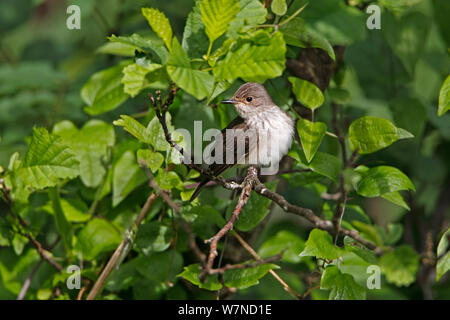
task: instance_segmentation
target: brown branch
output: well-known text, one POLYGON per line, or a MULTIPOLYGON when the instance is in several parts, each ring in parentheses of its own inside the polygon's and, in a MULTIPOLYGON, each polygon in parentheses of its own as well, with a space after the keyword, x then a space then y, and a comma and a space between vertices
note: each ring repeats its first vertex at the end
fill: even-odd
MULTIPOLYGON (((17 300, 23 300, 31 284, 31 282, 41 265, 45 260, 41 258, 32 270, 24 282, 24 283, 17 298, 17 300)), ((60 236, 49 246, 49 250, 51 250, 57 245, 60 240, 60 236)))
POLYGON ((209 274, 222 274, 229 270, 242 269, 246 269, 251 268, 267 263, 271 263, 280 260, 284 253, 284 251, 274 256, 268 258, 255 261, 249 263, 237 264, 228 264, 223 267, 209 270, 209 274))
POLYGON ((19 228, 19 233, 25 237, 33 244, 41 258, 46 261, 56 269, 60 272, 63 270, 63 267, 51 258, 51 256, 47 254, 48 251, 44 249, 41 243, 30 234, 27 230, 28 226, 26 222, 19 215, 14 213, 12 209, 12 200, 10 194, 10 190, 5 184, 4 180, 0 178, 0 189, 2 192, 7 208, 7 212, 11 215, 12 219, 17 221, 23 229, 23 231, 19 228))
POLYGON ((238 202, 229 220, 219 231, 216 235, 209 239, 204 242, 210 243, 210 251, 207 262, 206 266, 203 271, 200 278, 204 278, 205 275, 209 274, 212 269, 215 257, 218 255, 217 250, 217 245, 219 240, 226 234, 233 229, 234 224, 238 219, 243 207, 244 207, 250 197, 253 185, 257 179, 257 169, 254 167, 249 167, 246 178, 244 181, 244 185, 242 189, 239 197, 238 202))
MULTIPOLYGON (((124 249, 130 245, 131 239, 127 234, 117 248, 109 260, 107 264, 103 270, 88 295, 87 300, 92 300, 96 298, 112 271, 117 265, 120 259, 123 255, 124 249)), ((138 216, 134 223, 134 227, 129 227, 128 233, 133 233, 134 228, 138 228, 143 220, 147 215, 154 202, 158 197, 155 193, 151 193, 147 199, 138 216)))

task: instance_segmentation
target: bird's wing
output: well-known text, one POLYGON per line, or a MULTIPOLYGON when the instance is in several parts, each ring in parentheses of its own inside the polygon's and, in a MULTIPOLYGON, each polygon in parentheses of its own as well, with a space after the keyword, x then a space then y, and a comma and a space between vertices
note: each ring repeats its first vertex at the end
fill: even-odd
MULTIPOLYGON (((233 146, 237 145, 237 138, 233 139, 227 139, 226 130, 229 129, 242 129, 245 133, 247 126, 243 118, 237 117, 228 124, 221 132, 223 138, 222 139, 223 146, 222 163, 213 163, 207 167, 216 177, 239 161, 236 160, 237 156, 237 149, 233 146), (226 154, 232 152, 233 154, 234 163, 228 164, 226 162, 226 154)), ((208 177, 204 177, 192 195, 190 201, 194 200, 200 192, 202 187, 210 180, 208 177)), ((244 156, 247 156, 249 152, 249 143, 248 139, 245 139, 244 156)), ((215 147, 211 153, 211 157, 215 157, 215 147)))

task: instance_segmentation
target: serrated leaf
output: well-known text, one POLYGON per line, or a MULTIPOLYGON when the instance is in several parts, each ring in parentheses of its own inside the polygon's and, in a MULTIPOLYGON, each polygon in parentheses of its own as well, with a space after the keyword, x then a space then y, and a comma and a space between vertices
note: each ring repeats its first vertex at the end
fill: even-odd
POLYGON ((324 97, 322 91, 314 84, 306 80, 294 77, 287 78, 292 85, 292 90, 297 100, 304 105, 310 109, 314 110, 322 105, 324 101, 324 97))
POLYGON ((71 149, 67 145, 63 144, 61 137, 50 133, 44 128, 34 128, 28 150, 18 168, 12 174, 23 183, 25 188, 43 189, 47 187, 55 186, 61 179, 72 179, 78 176, 80 171, 79 162, 71 149))
POLYGON ((438 117, 439 116, 441 116, 449 110, 450 110, 450 74, 445 80, 442 85, 439 94, 438 117))
POLYGON ((203 0, 200 5, 201 18, 205 26, 205 31, 211 43, 213 42, 223 34, 227 31, 229 24, 235 17, 239 11, 239 0, 203 0))
POLYGON ((139 52, 152 53, 154 52, 159 59, 161 64, 165 64, 168 58, 169 53, 165 47, 163 41, 156 36, 152 37, 144 37, 138 34, 133 34, 130 36, 119 36, 111 35, 108 39, 112 43, 116 43, 125 45, 130 46, 133 50, 132 56, 134 56, 134 51, 136 50, 139 52))
POLYGON ((200 288, 212 291, 216 291, 222 289, 222 284, 218 280, 218 275, 212 275, 207 277, 203 284, 199 279, 199 275, 201 271, 200 264, 192 264, 188 266, 185 266, 183 272, 178 275, 178 277, 182 277, 200 288))
POLYGON ((173 81, 184 90, 199 100, 203 99, 209 95, 212 90, 214 83, 214 77, 207 72, 206 71, 196 70, 192 68, 189 58, 175 37, 174 36, 171 54, 167 63, 167 72, 173 81))
POLYGON ((127 65, 131 63, 131 61, 126 61, 117 65, 101 71, 94 73, 82 88, 81 91, 81 96, 83 100, 87 105, 84 110, 91 115, 96 115, 110 111, 116 108, 126 100, 128 99, 128 95, 124 92, 122 82, 121 84, 122 73, 122 69, 127 65))
POLYGON ((148 80, 146 76, 154 71, 159 69, 162 67, 160 64, 152 63, 144 65, 138 65, 136 62, 127 66, 123 70, 123 76, 121 81, 124 86, 124 92, 128 94, 132 97, 136 96, 142 89, 149 87, 151 82, 148 80))
POLYGON ((380 265, 382 273, 385 274, 387 281, 394 284, 398 286, 407 286, 414 282, 416 277, 417 272, 419 267, 419 257, 415 251, 411 247, 407 245, 403 245, 396 248, 392 251, 385 253, 380 259, 380 265))
POLYGON ((414 136, 406 130, 399 128, 392 124, 388 119, 366 116, 353 121, 349 128, 349 135, 350 147, 353 151, 357 149, 359 154, 366 154, 374 152, 389 146, 390 145, 400 139, 413 138, 414 136))
POLYGON ((78 234, 78 240, 77 244, 83 256, 83 259, 92 260, 96 258, 101 253, 115 249, 122 240, 122 238, 118 230, 110 223, 104 219, 95 218, 88 222, 78 234))
POLYGON ((189 14, 186 23, 183 34, 182 43, 182 47, 189 57, 194 58, 201 58, 206 52, 208 48, 208 42, 209 40, 205 32, 205 27, 202 21, 201 17, 200 6, 201 1, 195 1, 195 4, 192 10, 189 14))
POLYGON ((108 149, 114 145, 115 141, 115 135, 113 127, 111 125, 99 120, 89 120, 79 131, 71 121, 62 121, 56 124, 53 129, 53 133, 61 137, 63 142, 68 145, 75 153, 80 164, 80 176, 83 183, 89 187, 95 187, 99 186, 106 172, 104 165, 102 162, 107 155, 108 149))
POLYGON ((138 164, 134 155, 132 151, 126 151, 117 162, 113 170, 113 194, 112 203, 114 208, 129 194, 136 188, 146 181, 148 180, 145 174, 138 164))
POLYGON ((233 21, 230 24, 228 30, 226 34, 228 38, 233 38, 237 36, 239 31, 246 25, 257 25, 266 22, 267 11, 263 4, 258 0, 240 0, 240 10, 233 21))
POLYGON ((356 190, 359 194, 365 197, 376 197, 388 193, 404 190, 410 190, 415 191, 415 188, 410 179, 402 172, 396 168, 388 166, 380 166, 369 169, 366 173, 363 174, 363 178, 357 183, 356 190))
POLYGON ((287 10, 287 7, 286 0, 273 0, 271 4, 271 9, 273 13, 280 16, 285 14, 287 10))
POLYGON ((274 78, 281 75, 285 67, 285 60, 286 46, 282 33, 276 33, 270 37, 270 42, 266 45, 244 42, 232 50, 228 51, 224 59, 218 61, 212 70, 217 79, 225 80, 232 82, 239 77, 245 81, 253 81, 262 82, 267 79, 274 78))
POLYGON ((327 128, 326 124, 322 122, 312 122, 306 119, 299 118, 297 124, 297 130, 299 134, 300 139, 308 164, 312 160, 318 149, 322 140, 325 135, 327 128))
POLYGON ((325 289, 330 290, 329 299, 332 300, 364 300, 366 297, 366 290, 355 282, 354 278, 350 274, 341 273, 337 266, 328 266, 325 270, 322 276, 320 285, 321 289, 325 289))
POLYGON ((137 151, 137 156, 139 164, 140 162, 144 163, 153 173, 157 171, 160 168, 164 161, 164 157, 161 153, 157 152, 154 152, 148 149, 141 149, 137 151))
POLYGON ((289 231, 281 230, 275 235, 266 240, 258 250, 258 254, 263 258, 267 258, 276 255, 285 250, 281 261, 293 263, 298 263, 303 259, 298 255, 303 249, 305 244, 304 240, 297 235, 289 231))
POLYGON ((241 288, 239 289, 247 288, 254 285, 256 285, 260 282, 258 280, 267 274, 270 270, 280 268, 274 264, 263 264, 258 266, 250 268, 242 269, 227 270, 223 275, 223 279, 226 286, 232 288, 241 288))
POLYGON ((173 188, 177 188, 182 190, 183 186, 183 184, 179 176, 173 171, 169 171, 165 172, 163 169, 159 169, 158 172, 159 173, 155 176, 155 180, 161 189, 166 190, 170 190, 173 188))
POLYGON ((140 227, 136 237, 136 246, 147 256, 150 252, 159 252, 164 251, 170 247, 172 236, 172 229, 158 221, 146 223, 140 227))
POLYGON ((142 125, 142 124, 133 118, 129 116, 125 115, 120 115, 121 119, 114 121, 113 124, 117 126, 123 126, 126 131, 142 142, 149 144, 151 143, 151 135, 150 130, 142 125))
POLYGON ((343 253, 342 249, 334 245, 332 239, 331 235, 327 232, 319 229, 313 229, 310 233, 307 241, 303 250, 300 254, 300 256, 311 256, 322 259, 333 260, 339 257, 343 253))
POLYGON ((153 31, 162 39, 169 51, 171 51, 172 39, 172 29, 169 21, 164 14, 157 9, 151 8, 142 8, 142 13, 148 22, 153 31))
MULTIPOLYGON (((164 131, 161 124, 156 116, 154 116, 147 126, 146 131, 148 135, 149 141, 156 151, 167 151, 171 148, 165 137, 164 131)), ((179 142, 175 139, 174 134, 174 128, 171 123, 171 117, 170 113, 166 113, 166 122, 168 130, 171 134, 174 141, 179 142)))

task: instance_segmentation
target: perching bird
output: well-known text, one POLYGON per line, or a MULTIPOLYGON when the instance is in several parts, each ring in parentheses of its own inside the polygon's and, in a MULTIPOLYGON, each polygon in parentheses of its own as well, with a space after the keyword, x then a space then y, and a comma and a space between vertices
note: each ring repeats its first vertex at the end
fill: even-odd
MULTIPOLYGON (((278 166, 280 160, 290 149, 294 133, 294 122, 289 115, 275 104, 263 85, 251 82, 242 85, 235 93, 231 99, 222 101, 225 104, 233 104, 240 115, 221 131, 221 135, 217 136, 215 141, 208 146, 212 150, 211 157, 220 160, 209 165, 210 172, 217 176, 229 168, 237 164, 252 165, 258 167, 278 166), (215 154, 218 149, 222 154, 215 154), (221 142, 223 147, 217 148, 221 142)), ((204 185, 211 179, 204 177, 192 195, 190 201, 196 198, 204 185)))

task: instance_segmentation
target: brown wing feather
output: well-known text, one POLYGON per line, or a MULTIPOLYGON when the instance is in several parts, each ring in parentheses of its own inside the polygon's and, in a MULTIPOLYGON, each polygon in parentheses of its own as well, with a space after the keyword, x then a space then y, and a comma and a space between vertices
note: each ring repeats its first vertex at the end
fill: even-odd
MULTIPOLYGON (((208 168, 215 176, 219 175, 226 170, 234 165, 237 161, 237 152, 236 148, 232 148, 229 146, 235 146, 237 138, 233 139, 235 140, 233 144, 227 143, 225 133, 227 129, 241 129, 245 132, 247 126, 244 121, 241 117, 237 117, 232 121, 221 131, 223 139, 223 160, 221 164, 213 163, 208 168), (226 155, 229 151, 234 153, 234 164, 226 164, 226 155)), ((202 181, 200 183, 192 195, 190 201, 194 200, 198 195, 202 187, 211 180, 207 177, 203 177, 202 181)), ((245 140, 245 148, 244 153, 246 157, 249 152, 249 142, 247 138, 245 140)))

